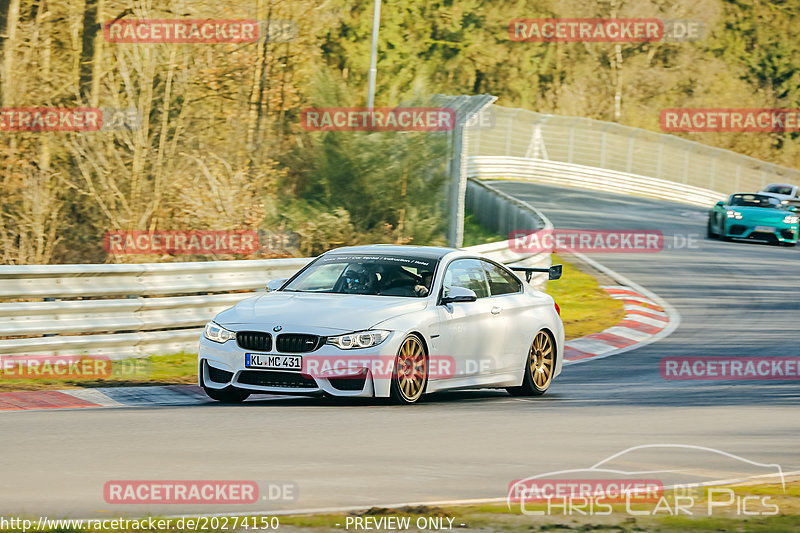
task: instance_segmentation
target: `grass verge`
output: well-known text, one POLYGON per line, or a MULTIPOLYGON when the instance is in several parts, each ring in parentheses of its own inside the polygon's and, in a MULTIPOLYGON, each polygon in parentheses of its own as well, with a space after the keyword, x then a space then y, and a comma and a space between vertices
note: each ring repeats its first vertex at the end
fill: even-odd
POLYGON ((109 362, 111 369, 110 375, 101 379, 65 379, 17 378, 13 372, 0 371, 0 392, 40 390, 53 390, 77 388, 112 387, 156 385, 192 384, 197 382, 197 354, 181 352, 176 354, 164 355, 156 355, 144 358, 109 362))
MULTIPOLYGON (((549 512, 544 505, 526 507, 524 512, 516 505, 508 506, 506 502, 451 506, 410 506, 394 508, 377 507, 349 512, 294 515, 252 515, 247 517, 248 523, 278 525, 279 531, 308 532, 369 530, 410 532, 455 529, 466 532, 505 532, 514 533, 552 531, 573 532, 632 532, 676 533, 687 531, 706 533, 716 532, 787 533, 800 531, 800 480, 787 480, 785 489, 779 484, 749 484, 712 487, 716 494, 710 494, 710 486, 679 491, 665 491, 659 500, 627 506, 623 503, 610 505, 609 510, 596 505, 591 512, 584 502, 575 501, 574 507, 560 507, 554 503, 549 512), (394 526, 384 527, 390 517, 394 526), (583 513, 575 510, 583 504, 583 513), (543 514, 532 514, 540 509, 543 514)), ((178 527, 173 517, 171 524, 157 530, 164 532, 243 530, 230 527, 235 517, 218 517, 217 523, 228 527, 211 527, 212 520, 206 519, 207 526, 199 528, 178 527)), ((60 532, 89 533, 143 531, 149 528, 94 527, 91 520, 82 527, 61 527, 60 532)), ((0 533, 21 532, 21 527, 0 527, 0 533)))
POLYGON ((580 270, 572 263, 553 253, 552 264, 563 264, 563 274, 560 280, 547 282, 547 291, 560 307, 562 319, 565 327, 565 336, 567 340, 599 332, 618 323, 624 317, 624 309, 623 304, 620 300, 611 298, 607 292, 601 288, 596 278, 580 270))

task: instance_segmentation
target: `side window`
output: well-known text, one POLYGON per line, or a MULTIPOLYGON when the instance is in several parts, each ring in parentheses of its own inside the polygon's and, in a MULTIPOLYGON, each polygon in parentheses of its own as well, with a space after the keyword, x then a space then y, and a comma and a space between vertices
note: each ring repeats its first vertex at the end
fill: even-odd
POLYGON ((522 288, 520 282, 505 270, 493 264, 486 261, 482 261, 488 279, 491 295, 493 296, 520 292, 522 288))
POLYGON ((489 293, 485 273, 480 261, 473 259, 460 259, 454 261, 448 266, 444 276, 443 285, 445 295, 449 294, 449 288, 453 286, 458 286, 470 289, 475 292, 478 298, 488 297, 489 293))

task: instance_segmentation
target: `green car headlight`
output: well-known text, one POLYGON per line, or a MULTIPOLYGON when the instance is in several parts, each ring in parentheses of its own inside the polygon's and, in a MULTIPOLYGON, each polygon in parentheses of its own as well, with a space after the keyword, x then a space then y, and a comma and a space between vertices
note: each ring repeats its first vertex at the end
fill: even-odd
POLYGON ((727 217, 729 218, 733 218, 737 220, 739 220, 743 218, 742 214, 740 212, 733 210, 728 210, 727 213, 727 217))
POLYGON ((800 219, 797 215, 788 215, 783 219, 783 223, 788 224, 797 224, 800 219))

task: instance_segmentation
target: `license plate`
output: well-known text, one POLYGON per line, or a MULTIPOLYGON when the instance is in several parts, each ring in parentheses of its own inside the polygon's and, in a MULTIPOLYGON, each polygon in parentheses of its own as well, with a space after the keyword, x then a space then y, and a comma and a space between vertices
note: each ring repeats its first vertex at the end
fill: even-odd
POLYGON ((246 353, 245 356, 245 368, 259 368, 285 370, 302 370, 302 356, 297 356, 275 355, 246 353))
POLYGON ((754 229, 755 233, 756 232, 775 233, 776 228, 771 226, 755 226, 754 229))

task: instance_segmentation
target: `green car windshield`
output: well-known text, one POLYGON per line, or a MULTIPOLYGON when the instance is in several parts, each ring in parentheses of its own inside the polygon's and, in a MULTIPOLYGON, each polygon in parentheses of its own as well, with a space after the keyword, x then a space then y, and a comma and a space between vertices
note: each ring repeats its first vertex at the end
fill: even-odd
POLYGON ((761 192, 764 192, 777 194, 788 195, 792 195, 793 191, 793 187, 789 185, 770 185, 761 192))
POLYGON ((755 207, 780 209, 782 207, 779 200, 770 196, 753 194, 735 194, 730 197, 729 206, 755 207))

